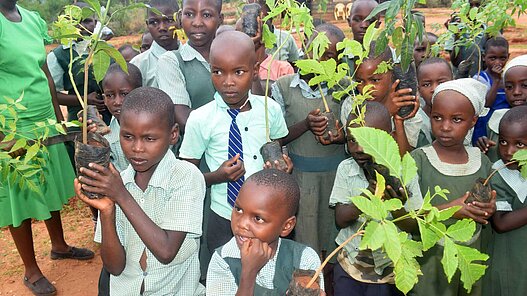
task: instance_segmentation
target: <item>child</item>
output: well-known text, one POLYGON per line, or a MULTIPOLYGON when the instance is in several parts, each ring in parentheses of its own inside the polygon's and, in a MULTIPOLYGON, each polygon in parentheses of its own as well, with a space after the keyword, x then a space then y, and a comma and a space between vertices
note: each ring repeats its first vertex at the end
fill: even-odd
MULTIPOLYGON (((512 108, 526 104, 527 104, 527 89, 524 84, 527 80, 527 55, 522 55, 511 60, 505 67, 503 71, 503 77, 505 88, 506 98, 508 105, 512 108)), ((508 108, 494 111, 488 122, 487 131, 487 136, 480 137, 478 140, 477 145, 484 153, 486 153, 490 160, 495 162, 499 159, 498 152, 496 145, 498 141, 499 129, 498 131, 500 121, 503 116, 509 109, 508 108)))
POLYGON ((222 6, 222 0, 184 0, 181 15, 181 23, 188 40, 178 51, 168 52, 161 57, 157 72, 157 79, 159 88, 167 93, 175 103, 176 119, 182 133, 184 133, 187 120, 191 109, 196 109, 211 101, 216 91, 212 83, 209 60, 210 46, 216 35, 216 31, 223 21, 222 6))
POLYGON ((177 141, 178 133, 174 118, 173 105, 169 97, 160 90, 149 87, 141 87, 130 92, 123 104, 119 119, 121 126, 120 134, 122 150, 131 165, 120 174, 111 163, 108 169, 90 162, 89 168, 80 168, 82 175, 74 182, 76 194, 86 203, 99 209, 102 229, 101 257, 105 268, 111 273, 110 282, 110 295, 203 295, 204 289, 199 283, 200 274, 198 257, 199 241, 202 219, 202 205, 205 192, 205 183, 199 170, 186 162, 176 159, 168 147, 177 141), (103 199, 88 199, 80 189, 104 195, 103 199))
MULTIPOLYGON (((300 190, 293 177, 286 173, 275 169, 269 169, 257 172, 247 179, 240 191, 231 215, 231 226, 234 237, 227 243, 215 251, 211 260, 207 277, 207 295, 285 295, 295 269, 314 270, 320 266, 320 259, 314 250, 297 242, 280 238, 289 235, 296 225, 296 212, 299 206, 300 190)), ((319 282, 323 289, 322 275, 319 282)))
MULTIPOLYGON (((366 85, 373 85, 372 91, 373 100, 379 102, 385 106, 391 114, 393 121, 393 132, 400 149, 401 155, 417 146, 418 137, 422 120, 420 116, 415 114, 419 107, 418 99, 410 94, 411 88, 396 90, 399 81, 394 81, 392 70, 388 70, 384 73, 377 73, 377 68, 382 62, 391 63, 393 56, 390 48, 387 47, 380 55, 375 56, 375 51, 376 43, 372 42, 370 46, 369 56, 363 60, 362 64, 359 65, 355 74, 355 81, 359 83, 356 89, 361 93, 366 85), (405 118, 401 118, 397 113, 401 107, 414 105, 413 111, 405 118)), ((343 113, 341 117, 348 116, 343 113)), ((347 106, 345 110, 351 110, 347 106)))
MULTIPOLYGON (((237 31, 227 31, 220 34, 212 43, 210 57, 213 83, 218 90, 213 101, 193 111, 189 116, 186 133, 180 151, 180 157, 198 165, 203 155, 211 172, 204 174, 207 185, 211 187, 211 211, 209 217, 207 236, 208 249, 211 251, 229 241, 232 237, 229 221, 233 203, 241 180, 262 169, 264 162, 259 150, 266 141, 264 98, 250 93, 251 84, 257 72, 257 67, 253 41, 249 36, 237 31), (233 136, 229 136, 231 128, 233 136), (234 137, 239 133, 241 137, 234 137)), ((272 100, 268 100, 270 139, 280 139, 287 135, 287 127, 278 104, 272 100)))
POLYGON ((525 199, 527 194, 527 182, 520 174, 517 163, 510 165, 503 169, 504 164, 510 162, 514 153, 519 150, 527 148, 527 106, 518 106, 506 112, 499 125, 499 150, 501 159, 494 163, 493 169, 501 169, 491 179, 491 186, 497 192, 496 211, 493 217, 493 227, 496 231, 491 242, 489 267, 487 271, 488 281, 484 282, 490 285, 484 289, 485 295, 527 295, 527 283, 519 276, 527 271, 524 263, 525 257, 524 248, 527 243, 527 236, 525 199))
MULTIPOLYGON (((147 86, 158 87, 156 77, 158 61, 162 54, 168 51, 178 50, 179 46, 179 42, 177 36, 174 31, 177 23, 173 16, 179 9, 178 0, 150 0, 149 5, 163 14, 159 15, 154 10, 150 9, 147 10, 147 16, 146 25, 153 41, 149 48, 131 60, 131 63, 137 66, 141 71, 143 79, 143 86, 147 86)), ((147 36, 144 34, 143 39, 147 36)))
MULTIPOLYGON (((491 162, 475 147, 464 146, 464 139, 477 120, 477 116, 484 107, 482 98, 485 94, 485 85, 471 78, 465 78, 444 82, 437 87, 432 98, 431 121, 432 132, 435 138, 432 145, 413 150, 412 155, 416 162, 418 169, 419 184, 423 195, 429 190, 438 186, 449 190, 448 201, 438 198, 432 200, 432 204, 441 210, 455 206, 461 207, 454 215, 452 219, 446 221, 448 225, 453 224, 456 219, 470 218, 477 222, 477 231, 472 239, 465 244, 478 249, 482 248, 479 237, 482 230, 481 224, 488 225, 488 220, 495 211, 495 192, 493 192, 491 201, 487 203, 475 202, 465 204, 469 191, 478 178, 485 178, 490 174, 491 162)), ((415 295, 467 295, 460 281, 459 273, 455 274, 449 284, 440 264, 443 254, 443 249, 442 245, 436 245, 425 253, 420 262, 423 275, 414 289, 415 295)), ((473 288, 470 295, 481 295, 481 282, 477 282, 473 288)))
POLYGON ((354 2, 349 16, 347 20, 353 34, 353 39, 363 44, 363 39, 367 29, 372 23, 376 22, 376 28, 381 24, 380 15, 377 15, 368 20, 365 20, 373 10, 378 6, 378 2, 371 0, 359 0, 354 2))
POLYGON ((418 89, 421 101, 421 107, 418 112, 422 119, 422 123, 416 148, 428 145, 432 143, 432 135, 430 123, 431 102, 433 94, 438 85, 447 81, 453 80, 453 73, 450 64, 442 58, 432 57, 433 58, 428 58, 422 61, 417 70, 418 89))
MULTIPOLYGON (((394 284, 393 264, 390 260, 385 258, 385 254, 380 251, 373 252, 369 250, 358 251, 361 240, 360 235, 344 247, 338 256, 334 271, 334 296, 350 295, 350 291, 354 291, 352 295, 400 295, 394 284)), ((369 188, 370 184, 364 173, 363 167, 367 162, 371 162, 371 156, 365 154, 349 132, 347 138, 347 144, 351 157, 343 161, 339 164, 329 203, 330 207, 335 207, 336 223, 341 229, 335 240, 338 244, 342 243, 359 229, 364 220, 358 216, 362 213, 351 202, 350 197, 363 194, 361 189, 369 188)), ((366 101, 365 122, 366 126, 383 130, 389 133, 391 129, 390 115, 385 107, 378 102, 366 101)), ((422 197, 416 181, 407 188, 413 193, 405 206, 411 209, 418 209, 422 203, 422 197)), ((350 119, 355 119, 355 115, 351 112, 350 119)))
MULTIPOLYGON (((321 90, 316 86, 311 87, 308 83, 312 76, 306 76, 296 73, 279 78, 272 88, 272 97, 279 103, 282 108, 289 131, 288 135, 282 142, 287 145, 289 154, 295 167, 293 174, 300 188, 302 197, 298 214, 298 221, 294 239, 311 247, 321 254, 329 254, 335 247, 334 238, 338 232, 334 224, 334 211, 328 207, 328 200, 338 164, 345 159, 344 138, 341 128, 337 125, 339 133, 331 136, 326 139, 323 137, 327 124, 327 118, 320 112, 325 109, 321 96, 322 91, 331 111, 335 114, 340 114, 340 102, 334 100, 331 94, 333 90, 329 90, 323 85, 321 90)), ((307 47, 319 32, 324 32, 331 42, 319 60, 323 61, 332 59, 336 60, 339 53, 336 48, 336 44, 345 38, 343 32, 337 27, 331 24, 324 24, 317 27, 307 47)), ((312 52, 306 54, 311 58, 312 52)))
POLYGON ((427 31, 425 35, 424 33, 423 39, 420 43, 417 37, 414 44, 413 59, 414 57, 415 66, 418 67, 423 60, 431 57, 431 46, 435 44, 437 42, 438 36, 433 33, 427 31))
POLYGON ((133 58, 139 54, 140 53, 129 44, 125 44, 120 47, 119 48, 118 50, 121 54, 125 60, 126 62, 130 62, 133 58))
POLYGON ((509 57, 509 46, 507 40, 502 37, 495 37, 487 40, 485 44, 484 62, 486 66, 485 70, 475 75, 473 78, 483 83, 487 86, 487 93, 485 99, 485 107, 489 108, 488 114, 480 116, 474 130, 472 141, 474 146, 479 138, 486 135, 486 126, 493 112, 500 109, 509 108, 506 97, 502 79, 503 69, 509 57))
POLYGON ((141 41, 140 52, 142 53, 148 50, 151 46, 153 42, 153 40, 152 36, 150 32, 146 32, 144 33, 143 33, 141 41))

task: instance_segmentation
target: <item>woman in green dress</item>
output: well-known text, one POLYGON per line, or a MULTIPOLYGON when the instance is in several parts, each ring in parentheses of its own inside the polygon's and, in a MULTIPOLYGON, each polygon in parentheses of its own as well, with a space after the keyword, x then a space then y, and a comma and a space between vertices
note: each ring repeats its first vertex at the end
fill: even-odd
MULTIPOLYGON (((51 239, 51 259, 73 258, 78 259, 91 259, 94 255, 92 251, 69 246, 64 239, 60 213, 63 205, 74 195, 73 186, 74 173, 63 144, 48 146, 48 153, 44 156, 45 164, 42 170, 45 181, 42 185, 36 178, 35 180, 44 194, 40 195, 26 188, 22 189, 8 178, 0 181, 3 187, 0 193, 0 227, 8 225, 25 268, 24 284, 36 295, 55 295, 56 288, 44 277, 35 260, 31 224, 31 219, 44 220, 51 239)), ((54 85, 46 64, 45 42, 51 41, 47 33, 46 23, 36 14, 16 5, 17 0, 0 0, 0 104, 6 104, 5 98, 19 98, 23 92, 22 104, 28 109, 18 114, 17 131, 23 133, 34 127, 35 122, 44 122, 48 119, 63 120, 54 93, 54 85)), ((4 134, 0 134, 0 140, 4 138, 4 134)))

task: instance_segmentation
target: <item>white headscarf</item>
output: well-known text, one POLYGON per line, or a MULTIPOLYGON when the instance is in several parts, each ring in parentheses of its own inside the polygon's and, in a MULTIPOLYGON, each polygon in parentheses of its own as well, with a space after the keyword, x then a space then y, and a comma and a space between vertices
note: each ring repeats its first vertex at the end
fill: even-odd
POLYGON ((516 57, 509 61, 505 66, 503 72, 503 77, 505 77, 506 72, 512 68, 514 67, 521 66, 527 67, 527 55, 522 55, 517 57, 516 57))
POLYGON ((473 106, 475 111, 475 114, 479 116, 484 113, 485 109, 485 99, 487 91, 487 87, 482 83, 472 78, 464 78, 445 82, 441 84, 436 88, 432 97, 432 105, 438 93, 448 90, 452 90, 457 92, 467 97, 473 106))

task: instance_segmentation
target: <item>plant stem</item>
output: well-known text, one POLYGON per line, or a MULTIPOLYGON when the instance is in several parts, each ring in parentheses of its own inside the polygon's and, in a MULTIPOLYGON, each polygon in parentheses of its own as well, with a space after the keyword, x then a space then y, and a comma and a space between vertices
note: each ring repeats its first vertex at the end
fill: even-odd
POLYGON ((326 99, 323 93, 322 88, 320 84, 320 82, 318 85, 319 91, 321 95, 322 100, 324 105, 325 111, 327 113, 331 112, 331 110, 330 110, 326 99))
POLYGON ((82 119, 83 118, 82 126, 83 144, 87 144, 88 141, 87 136, 88 132, 87 131, 87 108, 88 104, 87 100, 88 96, 88 81, 89 67, 92 62, 92 61, 94 50, 90 49, 90 51, 84 65, 84 93, 83 101, 84 103, 82 119))
POLYGON ((507 167, 507 166, 518 162, 519 161, 514 160, 506 163, 502 166, 494 170, 485 180, 483 184, 485 186, 486 186, 492 177, 500 170, 507 167))
MULTIPOLYGON (((354 238, 357 236, 364 234, 364 230, 360 230, 351 236, 334 250, 330 253, 324 261, 316 271, 314 275, 306 286, 306 288, 310 288, 317 279, 318 279, 319 275, 332 257, 354 238)), ((363 223, 360 229, 364 226, 365 223, 363 223)))

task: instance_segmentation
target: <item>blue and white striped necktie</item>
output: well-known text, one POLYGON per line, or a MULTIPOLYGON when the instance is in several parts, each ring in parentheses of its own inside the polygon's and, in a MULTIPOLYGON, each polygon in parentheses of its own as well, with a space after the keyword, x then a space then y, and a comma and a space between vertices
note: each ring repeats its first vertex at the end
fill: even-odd
MULTIPOLYGON (((229 133, 228 152, 228 159, 230 159, 237 154, 241 155, 238 160, 243 161, 243 151, 242 140, 240 131, 236 122, 236 118, 240 111, 240 109, 227 109, 228 114, 231 116, 232 120, 230 127, 229 133)), ((240 189, 243 184, 244 180, 244 176, 241 176, 238 180, 234 181, 228 182, 227 191, 227 200, 232 208, 236 199, 238 195, 240 189)))

